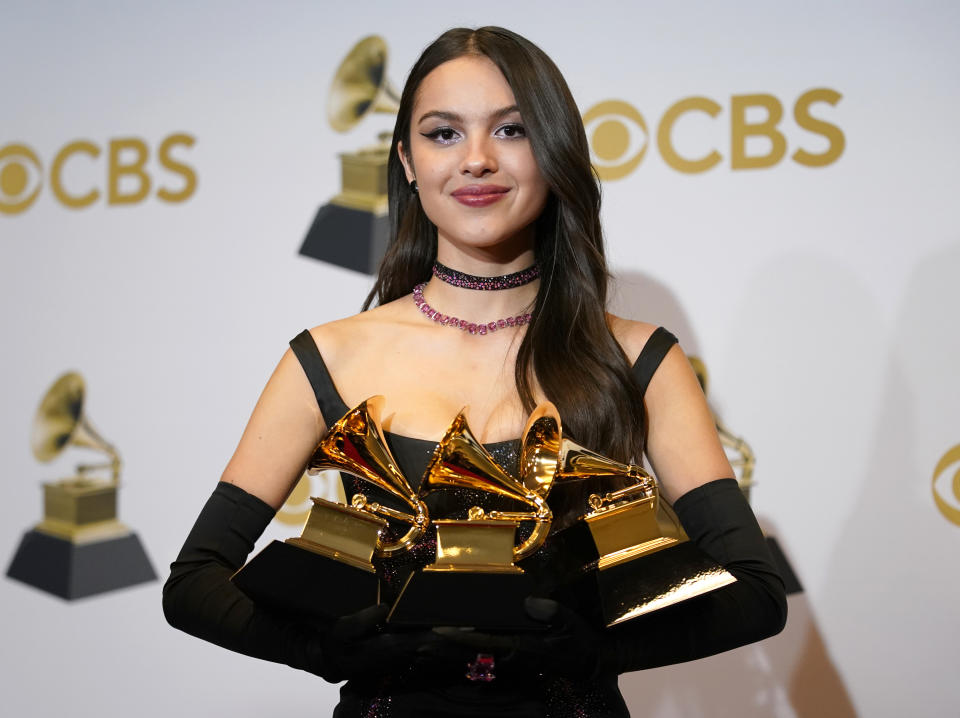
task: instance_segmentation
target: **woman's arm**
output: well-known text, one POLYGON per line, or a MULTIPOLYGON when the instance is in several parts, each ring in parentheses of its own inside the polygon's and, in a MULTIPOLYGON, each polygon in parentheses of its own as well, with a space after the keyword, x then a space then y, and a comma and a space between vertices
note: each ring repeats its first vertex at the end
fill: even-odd
MULTIPOLYGON (((608 631, 609 643, 607 657, 620 672, 679 662, 707 656, 773 635, 782 630, 786 619, 786 600, 783 586, 756 519, 733 478, 734 474, 718 437, 713 418, 692 368, 679 346, 673 346, 653 376, 645 395, 648 429, 646 452, 666 497, 673 501, 674 508, 691 541, 738 579, 735 583, 707 594, 630 621, 608 631)), ((624 346, 641 346, 651 332, 649 325, 632 324, 632 334, 624 346)))
POLYGON ((260 499, 275 510, 279 509, 302 474, 303 469, 326 429, 326 425, 309 382, 293 352, 288 349, 284 354, 259 398, 238 445, 220 480, 237 486, 260 499))
POLYGON ((240 567, 300 475, 307 460, 319 440, 324 424, 308 381, 291 351, 287 350, 262 393, 239 444, 220 481, 196 521, 172 569, 163 591, 163 610, 170 625, 214 643, 242 653, 320 673, 327 672, 322 660, 322 639, 316 630, 259 608, 228 579, 240 567))
POLYGON ((719 439, 713 418, 694 372, 681 348, 675 344, 667 353, 651 380, 644 398, 648 429, 646 445, 646 453, 668 500, 672 502, 689 491, 714 479, 733 477, 733 471, 719 439))

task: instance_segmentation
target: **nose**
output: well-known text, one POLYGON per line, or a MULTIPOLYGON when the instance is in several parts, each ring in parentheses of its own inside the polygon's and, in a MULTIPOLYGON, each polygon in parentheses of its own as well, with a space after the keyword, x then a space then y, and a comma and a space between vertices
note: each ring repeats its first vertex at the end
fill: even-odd
POLYGON ((463 143, 464 151, 460 169, 461 174, 477 177, 482 177, 496 172, 498 168, 494 147, 492 146, 493 138, 481 135, 475 135, 463 143))

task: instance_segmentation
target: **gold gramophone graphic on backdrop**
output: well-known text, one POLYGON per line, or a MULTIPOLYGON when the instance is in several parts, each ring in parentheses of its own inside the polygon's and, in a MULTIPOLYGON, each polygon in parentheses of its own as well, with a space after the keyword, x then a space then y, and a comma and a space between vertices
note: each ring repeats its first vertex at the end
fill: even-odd
POLYGON ((41 462, 51 461, 70 445, 103 452, 109 459, 106 463, 77 465, 75 477, 44 483, 44 519, 25 534, 7 572, 8 576, 67 599, 78 598, 156 579, 156 575, 135 533, 117 519, 117 492, 120 482, 120 458, 115 448, 96 431, 84 413, 85 385, 80 373, 70 372, 60 377, 45 394, 35 416, 31 442, 34 455, 41 462), (108 478, 97 474, 108 471, 108 478))
POLYGON ((274 541, 235 574, 232 580, 255 601, 303 614, 328 618, 348 614, 379 602, 379 581, 371 558, 391 556, 409 549, 420 539, 429 524, 428 510, 401 472, 386 443, 380 423, 383 396, 373 396, 350 411, 328 430, 308 463, 308 473, 336 470, 357 476, 394 498, 410 511, 399 510, 368 499, 364 493, 354 494, 350 506, 318 498, 311 498, 313 505, 300 536, 282 541, 274 541), (409 526, 400 536, 392 540, 387 537, 390 519, 409 526))
MULTIPOLYGON (((319 209, 299 251, 303 255, 368 274, 374 274, 385 251, 389 237, 387 210, 387 164, 390 148, 391 132, 379 134, 376 143, 352 152, 341 153, 341 192, 319 209)), ((399 97, 388 81, 386 73, 387 47, 383 38, 373 35, 362 39, 351 49, 334 74, 327 101, 327 116, 330 126, 337 132, 344 133, 354 128, 365 117, 373 113, 395 114, 399 104, 399 97)))
POLYGON ((535 590, 534 579, 515 564, 536 551, 545 541, 552 522, 552 513, 544 498, 504 471, 476 438, 468 426, 465 414, 462 410, 451 424, 435 450, 425 472, 419 492, 423 496, 442 491, 467 489, 477 496, 498 497, 526 507, 521 511, 487 510, 477 505, 471 507, 465 519, 434 519, 437 549, 435 562, 410 575, 387 620, 395 624, 470 626, 481 628, 543 628, 525 614, 523 600, 535 590), (529 535, 517 544, 518 529, 525 523, 532 524, 529 535))
POLYGON ((608 627, 733 583, 735 578, 690 542, 672 509, 660 495, 656 481, 641 466, 614 461, 583 447, 563 436, 559 413, 551 402, 543 402, 530 417, 521 448, 520 469, 524 485, 546 498, 552 491, 579 481, 611 479, 628 485, 613 490, 591 493, 578 523, 550 539, 562 548, 553 547, 554 557, 558 552, 576 556, 590 555, 581 544, 585 541, 584 524, 595 549, 594 558, 573 570, 572 580, 595 576, 603 614, 608 627))

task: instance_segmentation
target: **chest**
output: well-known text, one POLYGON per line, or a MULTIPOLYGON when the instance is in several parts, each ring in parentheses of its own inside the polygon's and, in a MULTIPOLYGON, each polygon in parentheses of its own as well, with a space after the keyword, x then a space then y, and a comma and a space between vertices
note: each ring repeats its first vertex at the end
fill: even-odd
POLYGON ((379 347, 338 368, 337 385, 344 402, 353 407, 368 396, 384 395, 383 428, 395 434, 435 441, 441 437, 458 412, 466 407, 466 417, 473 431, 482 442, 494 442, 517 438, 526 418, 516 388, 514 373, 516 354, 509 346, 484 346, 479 341, 465 347, 437 351, 428 344, 420 346, 405 343, 379 347))

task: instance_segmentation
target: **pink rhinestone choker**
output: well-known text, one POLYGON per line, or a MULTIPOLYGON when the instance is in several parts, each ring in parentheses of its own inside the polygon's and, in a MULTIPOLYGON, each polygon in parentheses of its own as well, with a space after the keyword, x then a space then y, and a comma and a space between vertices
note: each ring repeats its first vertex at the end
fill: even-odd
POLYGON ((427 283, 423 282, 415 286, 413 290, 413 298, 416 305, 423 314, 434 321, 446 326, 456 327, 469 333, 482 335, 509 327, 522 326, 528 323, 532 317, 531 312, 486 323, 476 323, 443 314, 431 307, 425 300, 423 296, 423 289, 427 283))
POLYGON ((434 276, 446 283, 458 287, 476 290, 497 290, 514 288, 528 284, 539 276, 539 267, 535 264, 520 271, 505 275, 490 277, 467 274, 450 268, 438 262, 434 262, 432 270, 434 276))

